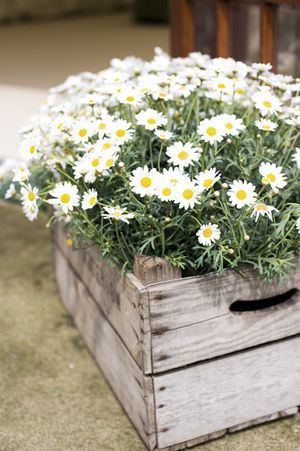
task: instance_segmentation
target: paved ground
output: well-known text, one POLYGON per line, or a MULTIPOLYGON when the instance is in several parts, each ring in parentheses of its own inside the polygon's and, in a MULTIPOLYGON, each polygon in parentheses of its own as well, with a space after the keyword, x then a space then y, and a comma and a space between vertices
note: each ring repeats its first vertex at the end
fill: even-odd
MULTIPOLYGON (((42 221, 31 224, 24 219, 18 207, 0 203, 0 425, 0 451, 143 451, 145 448, 106 383, 100 371, 89 354, 70 318, 65 312, 59 301, 53 276, 49 234, 42 221)), ((296 417, 238 433, 194 449, 200 451, 300 451, 300 415, 296 417)))

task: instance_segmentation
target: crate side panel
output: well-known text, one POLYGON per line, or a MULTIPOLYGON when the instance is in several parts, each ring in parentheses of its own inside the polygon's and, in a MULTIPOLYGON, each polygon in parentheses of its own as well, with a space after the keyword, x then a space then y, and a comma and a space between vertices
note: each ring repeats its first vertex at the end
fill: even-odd
POLYGON ((103 313, 122 339, 126 345, 136 362, 142 367, 142 329, 140 313, 140 290, 144 288, 142 284, 131 274, 122 275, 120 269, 101 259, 99 250, 96 246, 86 249, 82 249, 74 250, 66 245, 66 234, 62 226, 58 225, 53 228, 53 239, 80 279, 88 289, 95 301, 100 307, 103 313))
POLYGON ((298 336, 238 353, 225 357, 212 360, 178 370, 154 376, 154 386, 156 402, 156 414, 158 434, 158 447, 163 448, 176 443, 181 443, 205 435, 219 431, 294 407, 300 404, 300 337, 298 336))
POLYGON ((142 438, 149 448, 153 449, 156 444, 156 435, 154 401, 151 376, 145 376, 128 351, 97 305, 60 250, 55 245, 54 252, 56 277, 62 300, 65 306, 72 316, 88 347, 118 399, 142 438))
POLYGON ((159 333, 152 334, 153 371, 157 373, 234 352, 294 335, 300 334, 300 292, 296 293, 286 302, 267 309, 248 312, 230 313, 188 326, 159 333))

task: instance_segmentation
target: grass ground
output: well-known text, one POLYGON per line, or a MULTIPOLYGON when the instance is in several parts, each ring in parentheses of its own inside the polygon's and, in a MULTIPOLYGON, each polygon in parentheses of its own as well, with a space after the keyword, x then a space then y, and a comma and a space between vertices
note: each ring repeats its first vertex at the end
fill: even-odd
MULTIPOLYGON (((2 203, 0 207, 0 430, 0 451, 144 451, 144 446, 108 386, 70 319, 59 302, 52 270, 50 238, 43 220, 30 224, 22 215, 18 207, 2 203)), ((229 436, 194 449, 200 451, 300 451, 300 415, 293 418, 272 423, 229 436)))

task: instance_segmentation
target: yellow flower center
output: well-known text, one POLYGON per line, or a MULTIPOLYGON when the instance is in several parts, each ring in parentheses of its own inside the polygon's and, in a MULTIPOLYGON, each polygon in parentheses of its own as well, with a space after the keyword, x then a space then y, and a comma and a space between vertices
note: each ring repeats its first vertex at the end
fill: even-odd
POLYGON ((93 167, 97 167, 99 164, 99 158, 94 158, 96 159, 93 159, 91 163, 93 167))
POLYGON ((29 151, 32 155, 34 153, 36 149, 34 145, 31 145, 29 149, 29 151))
POLYGON ((169 196, 171 193, 171 189, 167 187, 162 190, 162 194, 165 196, 169 196))
POLYGON ((69 194, 68 193, 64 193, 66 194, 61 195, 60 199, 62 203, 66 204, 69 203, 69 202, 71 198, 69 194))
POLYGON ((194 194, 192 189, 185 189, 182 194, 184 198, 188 200, 192 198, 193 197, 193 193, 194 194))
POLYGON ((263 104, 265 107, 270 108, 272 105, 270 101, 264 101, 263 104))
POLYGON ((128 102, 133 102, 135 100, 133 96, 127 96, 126 99, 128 102))
POLYGON ((103 150, 106 150, 112 147, 112 144, 107 142, 108 143, 104 143, 102 147, 103 150))
POLYGON ((102 122, 102 124, 101 122, 98 126, 98 129, 102 130, 106 128, 106 124, 102 122))
POLYGON ((167 94, 164 92, 160 92, 159 95, 161 97, 166 97, 167 94))
POLYGON ((270 183, 271 182, 275 182, 276 180, 276 176, 272 173, 268 173, 266 176, 270 183))
POLYGON ((79 136, 82 137, 86 136, 87 134, 87 130, 84 128, 83 128, 79 130, 79 136))
POLYGON ((262 129, 267 130, 271 129, 270 128, 270 125, 266 124, 263 124, 262 127, 262 129))
POLYGON ((71 247, 73 244, 73 240, 69 238, 69 239, 66 240, 66 242, 67 246, 71 247))
POLYGON ((207 134, 210 136, 215 136, 217 132, 216 128, 214 127, 208 127, 207 130, 207 134))
POLYGON ((153 125, 157 123, 156 119, 150 118, 147 120, 148 124, 153 125))
POLYGON ((180 160, 184 160, 188 158, 189 156, 188 152, 187 152, 184 150, 181 151, 177 154, 179 155, 177 155, 180 160))
POLYGON ((203 234, 205 238, 210 238, 212 236, 213 232, 212 228, 210 227, 208 227, 203 230, 203 234))
POLYGON ((242 189, 241 189, 236 192, 236 196, 239 200, 243 200, 246 199, 247 195, 246 191, 242 189))
POLYGON ((203 184, 205 188, 210 188, 212 185, 214 181, 212 178, 211 178, 204 180, 203 184))
POLYGON ((176 186, 178 184, 178 180, 173 178, 173 179, 170 180, 170 183, 174 186, 176 186))
POLYGON ((226 128, 228 129, 232 129, 233 128, 233 124, 229 122, 228 121, 225 125, 226 128))
POLYGON ((113 218, 119 220, 122 216, 122 212, 116 210, 116 211, 113 212, 112 215, 113 218))
POLYGON ((96 201, 96 196, 92 196, 89 201, 89 203, 92 207, 95 203, 96 201))
POLYGON ((242 94, 244 93, 244 89, 238 88, 237 90, 236 88, 236 93, 241 95, 242 94))
POLYGON ((62 123, 58 123, 57 125, 57 129, 60 130, 61 129, 63 124, 62 123))
POLYGON ((111 159, 108 159, 106 162, 106 166, 109 167, 113 166, 114 165, 114 161, 111 157, 111 159))
POLYGON ((262 211, 268 211, 268 209, 267 205, 263 203, 260 203, 255 206, 255 210, 262 211))
POLYGON ((220 83, 216 86, 220 89, 223 89, 227 86, 223 83, 220 83))
POLYGON ((30 191, 29 193, 28 191, 28 200, 30 201, 34 201, 35 200, 35 196, 34 192, 30 191))
POLYGON ((145 188, 147 188, 151 186, 152 185, 152 181, 150 177, 144 176, 146 177, 144 177, 140 180, 140 184, 145 188))
POLYGON ((116 131, 116 135, 121 138, 122 136, 123 138, 125 134, 125 130, 121 129, 120 129, 116 131))

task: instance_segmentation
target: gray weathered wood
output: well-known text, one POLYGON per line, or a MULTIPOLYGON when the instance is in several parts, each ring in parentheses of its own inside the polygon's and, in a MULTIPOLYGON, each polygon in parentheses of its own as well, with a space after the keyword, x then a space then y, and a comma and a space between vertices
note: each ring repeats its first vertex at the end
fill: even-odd
POLYGON ((159 282, 181 278, 181 272, 180 268, 175 267, 169 263, 166 259, 154 256, 135 255, 134 266, 133 271, 136 277, 145 285, 151 284, 157 282, 159 282))
POLYGON ((66 245, 66 234, 62 226, 58 225, 53 229, 53 239, 78 276, 88 288, 94 299, 101 309, 103 313, 125 343, 136 362, 141 366, 143 360, 141 343, 143 338, 142 336, 140 318, 140 304, 139 293, 144 287, 133 274, 127 274, 125 278, 118 267, 111 265, 106 261, 101 258, 100 250, 95 246, 89 248, 76 250, 66 245))
POLYGON ((158 447, 162 448, 176 443, 180 443, 197 437, 230 428, 240 424, 300 405, 300 336, 255 348, 228 356, 212 360, 182 369, 155 376, 154 381, 158 438, 158 447))
POLYGON ((56 246, 54 253, 57 281, 63 303, 72 316, 92 354, 101 368, 106 378, 134 425, 149 448, 154 449, 156 442, 156 433, 154 411, 154 397, 151 377, 144 375, 130 354, 93 299, 60 250, 56 246))

